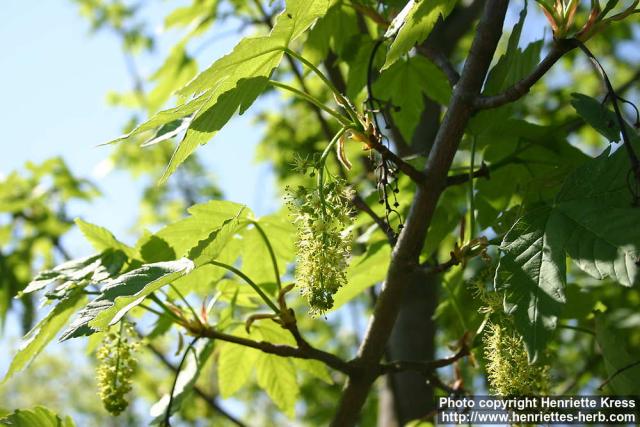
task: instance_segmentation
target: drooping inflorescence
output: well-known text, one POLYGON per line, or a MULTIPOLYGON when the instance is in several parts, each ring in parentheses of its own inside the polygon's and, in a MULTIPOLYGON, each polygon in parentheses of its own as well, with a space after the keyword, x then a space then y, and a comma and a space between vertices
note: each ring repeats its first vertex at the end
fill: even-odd
POLYGON ((491 322, 484 336, 484 352, 488 379, 492 391, 496 394, 502 396, 523 396, 543 394, 547 392, 549 387, 548 366, 544 365, 529 364, 527 353, 523 339, 509 326, 491 322))
POLYGON ((114 416, 118 415, 128 407, 126 395, 131 389, 131 382, 136 363, 134 356, 138 343, 131 340, 134 334, 132 326, 124 322, 118 331, 111 331, 107 333, 96 355, 99 362, 96 374, 100 397, 106 410, 114 416))
POLYGON ((293 215, 298 229, 297 238, 298 255, 296 271, 296 281, 300 286, 310 305, 312 314, 322 314, 333 306, 333 296, 346 281, 346 270, 351 251, 351 235, 350 230, 352 210, 350 205, 353 192, 342 179, 336 179, 319 187, 308 188, 300 185, 296 190, 287 187, 287 203, 293 215))

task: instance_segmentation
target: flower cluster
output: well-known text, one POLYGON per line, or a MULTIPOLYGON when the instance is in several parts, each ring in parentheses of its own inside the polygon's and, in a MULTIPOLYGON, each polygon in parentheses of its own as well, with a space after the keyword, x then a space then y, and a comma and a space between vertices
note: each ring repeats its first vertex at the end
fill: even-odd
POLYGON ((131 389, 131 379, 137 362, 133 356, 139 343, 130 341, 133 334, 133 329, 130 324, 125 324, 116 332, 108 332, 101 346, 97 352, 97 358, 99 362, 97 370, 97 380, 100 397, 106 410, 116 417, 129 406, 125 396, 131 389))
POLYGON ((298 252, 296 279, 308 301, 312 314, 320 314, 333 307, 333 296, 342 285, 346 283, 346 270, 351 251, 351 236, 350 229, 352 212, 350 199, 354 196, 343 180, 336 179, 318 188, 309 188, 301 186, 294 190, 287 188, 287 203, 294 216, 294 220, 298 228, 297 244, 298 252))
POLYGON ((495 323, 491 323, 484 335, 484 351, 489 382, 493 392, 502 396, 518 396, 542 394, 547 393, 549 386, 548 372, 550 367, 543 365, 529 365, 527 353, 523 340, 512 328, 495 323))

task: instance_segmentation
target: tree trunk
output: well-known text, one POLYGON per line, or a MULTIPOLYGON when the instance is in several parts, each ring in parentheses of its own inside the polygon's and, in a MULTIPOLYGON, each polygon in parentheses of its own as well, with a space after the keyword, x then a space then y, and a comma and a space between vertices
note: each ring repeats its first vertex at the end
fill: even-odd
MULTIPOLYGON (((416 273, 408 285, 402 301, 402 306, 389 341, 388 355, 393 360, 407 360, 418 361, 431 360, 435 358, 435 343, 436 327, 433 316, 437 303, 438 278, 435 276, 416 273)), ((391 388, 394 392, 395 398, 394 406, 398 422, 401 427, 412 420, 424 417, 434 409, 434 390, 426 381, 424 377, 413 372, 403 372, 390 375, 391 388)))

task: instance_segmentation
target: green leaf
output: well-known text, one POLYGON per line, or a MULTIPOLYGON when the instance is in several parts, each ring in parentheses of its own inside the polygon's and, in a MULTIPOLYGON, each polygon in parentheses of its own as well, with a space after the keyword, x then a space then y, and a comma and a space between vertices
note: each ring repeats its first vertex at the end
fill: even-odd
POLYGON ((101 295, 91 302, 81 311, 73 322, 62 335, 61 341, 80 336, 90 335, 96 331, 100 331, 117 322, 130 310, 142 302, 144 298, 162 287, 187 274, 194 268, 194 263, 190 259, 183 258, 175 261, 148 264, 120 276, 102 289, 101 295))
POLYGON ((330 385, 334 384, 333 378, 331 376, 325 364, 317 360, 292 358, 291 360, 294 366, 295 367, 305 372, 313 377, 322 381, 330 385))
POLYGON ((410 58, 397 61, 390 67, 383 71, 374 86, 374 92, 378 97, 385 98, 385 94, 389 94, 389 100, 393 106, 391 113, 398 127, 406 139, 410 141, 424 107, 424 95, 443 105, 448 104, 452 92, 447 78, 444 73, 428 60, 421 56, 415 56, 410 58), (413 89, 407 92, 407 86, 413 89))
POLYGON ((602 103, 591 97, 577 93, 572 93, 571 105, 575 108, 576 112, 592 127, 611 142, 618 142, 620 139, 620 129, 614 112, 605 107, 602 103))
POLYGON ((247 38, 240 41, 231 53, 218 60, 179 91, 179 95, 185 97, 202 94, 206 97, 206 102, 192 111, 195 115, 183 140, 179 143, 161 180, 163 183, 193 152, 198 146, 207 143, 228 121, 237 109, 242 114, 266 88, 269 76, 279 64, 289 43, 298 37, 311 26, 316 19, 325 14, 328 7, 328 0, 314 0, 310 1, 290 0, 285 11, 279 15, 270 36, 247 38))
POLYGON ((156 85, 150 92, 147 98, 147 108, 151 111, 156 111, 166 103, 174 92, 174 91, 187 83, 197 74, 198 68, 196 61, 190 57, 185 48, 186 40, 175 45, 166 59, 164 63, 150 78, 151 81, 155 81, 156 85))
POLYGON ((429 36, 439 18, 448 16, 457 2, 456 0, 410 0, 398 15, 394 19, 386 32, 385 37, 395 37, 389 49, 383 69, 390 67, 396 61, 411 50, 415 45, 423 42, 429 36))
POLYGON ((208 102, 210 95, 205 93, 186 103, 170 109, 158 112, 145 122, 138 126, 130 132, 106 143, 107 144, 112 144, 125 141, 132 138, 157 130, 167 124, 192 116, 202 108, 208 102))
POLYGON ((21 427, 75 427, 75 424, 69 416, 62 418, 47 408, 40 406, 35 407, 35 408, 27 410, 17 409, 11 414, 1 419, 0 420, 0 425, 4 426, 21 427))
POLYGON ((606 371, 609 377, 616 374, 610 381, 607 386, 611 388, 615 394, 625 396, 640 395, 640 365, 629 367, 640 360, 637 354, 630 354, 626 340, 620 335, 618 331, 607 324, 602 316, 596 317, 596 338, 603 355, 606 371))
MULTIPOLYGON (((295 240, 290 237, 296 233, 295 227, 288 219, 285 213, 261 217, 257 221, 267 236, 274 251, 281 277, 286 272, 287 265, 295 260, 295 240)), ((275 276, 272 262, 267 248, 257 229, 253 227, 243 231, 243 244, 245 248, 242 253, 242 271, 258 283, 275 282, 275 276)))
MULTIPOLYGON (((173 251, 176 257, 186 257, 191 249, 197 245, 201 241, 207 239, 211 232, 220 227, 227 219, 235 217, 241 209, 245 216, 252 215, 250 210, 242 205, 227 201, 214 200, 209 202, 195 205, 188 209, 191 216, 171 224, 163 228, 153 235, 164 243, 156 242, 155 245, 159 248, 165 244, 169 246, 173 251)), ((142 243, 140 244, 144 244, 149 241, 149 235, 142 243)))
MULTIPOLYGON (((229 343, 223 343, 220 347, 218 358, 218 386, 222 397, 227 398, 231 397, 247 383, 256 364, 260 351, 245 346, 229 343)), ((233 335, 248 338, 249 336, 244 329, 244 326, 239 326, 230 332, 233 335)))
POLYGON ((126 254, 128 258, 132 259, 136 257, 136 251, 127 245, 117 240, 113 234, 110 231, 103 227, 86 222, 79 218, 75 218, 75 222, 84 236, 96 250, 102 252, 109 249, 118 250, 126 254))
POLYGON ((320 62, 326 58, 330 50, 331 50, 339 56, 342 56, 344 50, 351 38, 359 33, 357 15, 355 9, 341 1, 332 0, 332 4, 325 15, 321 18, 317 22, 310 31, 305 42, 303 54, 306 59, 320 62))
POLYGON ((335 310, 360 294, 369 287, 384 280, 387 272, 390 259, 391 249, 385 240, 371 245, 367 248, 367 252, 352 259, 347 271, 347 284, 340 288, 334 297, 334 305, 331 310, 335 310))
POLYGON ((498 265, 495 278, 495 286, 497 290, 504 292, 504 309, 507 314, 513 315, 516 328, 524 340, 531 362, 536 362, 541 355, 552 332, 555 328, 565 300, 564 289, 566 278, 565 256, 562 245, 563 223, 551 214, 551 209, 545 206, 532 210, 519 219, 513 227, 505 236, 501 246, 503 254, 498 265))
POLYGON ((637 225, 639 208, 632 206, 633 197, 627 183, 627 178, 630 165, 626 151, 622 147, 610 156, 610 149, 605 150, 600 156, 587 162, 568 177, 556 199, 555 213, 563 216, 569 236, 565 248, 568 254, 581 269, 596 279, 602 279, 609 277, 625 286, 632 286, 638 283, 640 277, 637 262, 640 257, 640 229, 637 225))
POLYGON ((201 145, 206 144, 231 118, 238 109, 242 112, 251 105, 267 86, 268 80, 265 75, 246 79, 239 80, 234 88, 228 88, 227 81, 222 82, 217 88, 210 91, 208 102, 198 111, 190 122, 189 127, 184 137, 174 152, 166 169, 160 180, 161 183, 166 181, 177 168, 182 163, 201 145))
POLYGON ((19 295, 30 293, 40 290, 52 284, 57 285, 53 293, 59 296, 63 295, 65 291, 76 286, 85 286, 92 282, 97 283, 103 281, 116 274, 120 271, 127 257, 124 253, 120 251, 106 250, 104 253, 82 258, 71 260, 59 265, 52 269, 40 272, 19 295))
POLYGON ((206 238, 202 240, 193 248, 189 251, 188 258, 192 260, 197 268, 217 258, 225 247, 238 231, 245 227, 246 223, 239 221, 244 211, 244 207, 232 218, 228 219, 218 228, 212 231, 206 238))
POLYGON ((295 414, 295 404, 300 391, 296 379, 295 369, 289 359, 265 353, 260 353, 256 365, 258 385, 265 390, 275 404, 281 410, 291 419, 295 414))
MULTIPOLYGON (((178 375, 176 381, 170 413, 173 414, 179 410, 184 400, 189 397, 203 368, 208 360, 214 349, 214 340, 206 340, 198 343, 193 350, 189 350, 185 363, 178 375)), ((155 418, 151 422, 151 424, 157 424, 163 422, 170 399, 169 394, 166 394, 150 408, 150 415, 155 418)))
POLYGON ((23 369, 38 355, 63 327, 72 315, 84 305, 86 299, 81 292, 75 292, 62 300, 30 331, 25 335, 16 355, 14 357, 2 382, 3 384, 8 380, 16 373, 23 369))

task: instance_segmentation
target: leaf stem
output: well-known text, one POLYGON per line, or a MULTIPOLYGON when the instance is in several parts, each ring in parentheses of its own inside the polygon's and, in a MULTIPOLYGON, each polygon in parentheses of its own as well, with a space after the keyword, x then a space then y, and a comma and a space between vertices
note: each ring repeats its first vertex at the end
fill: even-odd
POLYGON ((254 225, 254 226, 260 235, 269 253, 273 267, 277 285, 279 290, 283 289, 280 277, 280 274, 275 253, 272 245, 268 237, 261 226, 258 222, 259 221, 251 220, 249 222, 254 225))
POLYGON ((295 58, 306 66, 320 78, 323 82, 334 94, 338 102, 348 113, 352 119, 357 123, 359 122, 357 114, 350 105, 349 101, 344 97, 331 81, 331 80, 324 75, 318 68, 305 58, 293 50, 285 47, 283 52, 295 58))
POLYGON ((188 353, 193 350, 194 346, 200 337, 198 335, 190 342, 185 351, 177 368, 171 390, 169 396, 169 400, 165 414, 164 426, 169 427, 170 425, 171 409, 173 401, 173 398, 179 375, 186 360, 188 353))
POLYGON ((172 284, 170 284, 171 289, 174 291, 185 304, 188 308, 194 317, 194 319, 200 323, 202 323, 200 319, 192 305, 191 305, 182 293, 172 284))
POLYGON ((260 288, 255 282, 251 280, 248 276, 238 269, 232 266, 218 261, 213 260, 208 263, 224 268, 238 276, 254 289, 254 290, 263 300, 275 313, 279 315, 280 311, 278 308, 260 288))
POLYGON ((175 320, 179 322, 180 324, 182 323, 182 319, 181 319, 171 310, 165 305, 163 301, 159 299, 156 295, 152 293, 152 294, 149 295, 149 298, 163 309, 165 313, 175 320))
POLYGON ((274 80, 269 80, 269 83, 273 86, 290 92, 296 95, 321 109, 329 114, 335 118, 341 123, 346 126, 351 124, 350 120, 346 117, 335 110, 327 106, 319 100, 311 95, 305 92, 294 87, 278 81, 274 80))
POLYGON ((318 189, 320 201, 322 208, 323 212, 323 217, 326 216, 326 211, 324 195, 324 173, 326 161, 330 152, 342 136, 343 136, 347 129, 345 126, 336 133, 323 152, 319 160, 318 165, 318 189))

